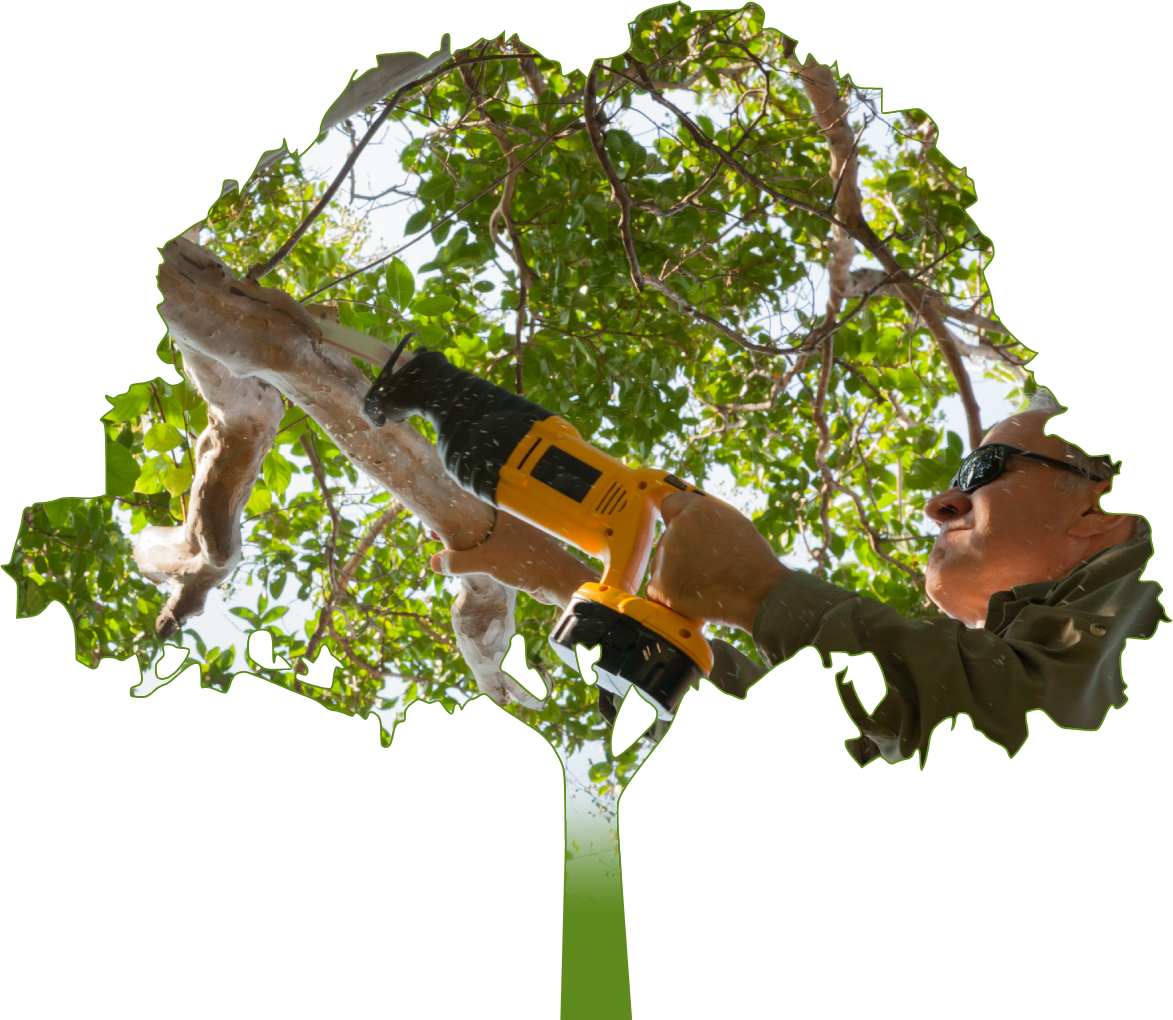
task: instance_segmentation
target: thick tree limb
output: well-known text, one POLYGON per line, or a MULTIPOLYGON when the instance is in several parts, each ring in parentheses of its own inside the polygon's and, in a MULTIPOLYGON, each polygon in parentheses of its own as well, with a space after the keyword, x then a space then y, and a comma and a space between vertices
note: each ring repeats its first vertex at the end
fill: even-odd
POLYGON ((478 688, 502 705, 510 699, 530 708, 539 708, 543 704, 498 668, 508 648, 514 629, 516 590, 499 584, 488 575, 476 574, 462 577, 461 590, 452 606, 452 626, 461 654, 478 680, 478 688))
MULTIPOLYGON (((453 549, 471 548, 488 536, 495 519, 495 509, 460 489, 446 474, 434 448, 414 427, 391 422, 376 431, 361 414, 361 403, 370 382, 347 355, 321 342, 321 330, 308 312, 285 292, 235 278, 216 256, 181 238, 166 245, 158 282, 165 299, 159 308, 186 360, 217 362, 225 378, 271 396, 272 412, 280 422, 280 393, 312 416, 355 467, 384 487, 453 549)), ((466 598, 470 611, 464 611, 459 597, 454 613, 461 622, 457 637, 463 653, 467 642, 480 666, 473 666, 478 687, 499 699, 507 694, 526 705, 535 701, 517 684, 476 657, 506 652, 513 629, 512 615, 495 617, 513 606, 503 589, 491 599, 492 580, 475 581, 476 590, 466 598)), ((239 513, 228 518, 218 504, 207 508, 214 519, 205 524, 239 544, 239 513)), ((256 434, 249 454, 258 466, 277 428, 274 421, 271 433, 256 434)), ((550 538, 534 528, 534 542, 552 546, 549 555, 571 556, 550 538)), ((153 580, 172 579, 176 572, 158 569, 153 580)), ((256 467, 241 493, 246 502, 256 467)))
POLYGON ((518 57, 519 67, 531 91, 536 99, 541 97, 547 88, 545 80, 537 67, 532 50, 525 46, 515 34, 509 41, 510 46, 518 57))
MULTIPOLYGON (((916 285, 866 221, 858 189, 843 187, 837 192, 835 219, 879 261, 890 278, 896 291, 914 310, 934 338, 955 381, 966 415, 971 449, 980 445, 983 435, 978 407, 969 376, 953 338, 935 310, 927 304, 922 287, 916 285)), ((809 57, 799 70, 798 75, 814 111, 814 120, 827 138, 832 158, 832 174, 837 166, 846 166, 855 154, 855 140, 846 122, 847 107, 838 93, 838 85, 832 70, 809 57)))
POLYGON ((171 593, 156 621, 157 632, 165 638, 176 632, 186 617, 202 612, 208 592, 228 578, 239 562, 241 551, 240 521, 266 451, 270 448, 285 409, 278 390, 256 378, 235 378, 218 362, 195 351, 184 351, 184 370, 208 405, 208 424, 196 443, 194 476, 184 524, 172 527, 146 527, 140 535, 133 554, 143 575, 156 583, 171 582, 171 593))

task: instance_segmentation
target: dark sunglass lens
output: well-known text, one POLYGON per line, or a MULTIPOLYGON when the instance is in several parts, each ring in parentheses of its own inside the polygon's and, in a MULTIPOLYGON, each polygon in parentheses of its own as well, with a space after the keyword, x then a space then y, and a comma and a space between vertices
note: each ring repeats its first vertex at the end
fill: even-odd
POLYGON ((953 486, 967 493, 973 491, 997 478, 1000 474, 1004 458, 999 447, 982 447, 970 454, 962 463, 953 481, 953 486))

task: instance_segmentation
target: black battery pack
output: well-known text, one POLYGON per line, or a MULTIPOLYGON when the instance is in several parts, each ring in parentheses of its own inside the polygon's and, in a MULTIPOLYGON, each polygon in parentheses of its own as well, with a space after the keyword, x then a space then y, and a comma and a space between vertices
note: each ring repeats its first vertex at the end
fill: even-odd
POLYGON ((702 674, 700 668, 685 652, 651 629, 605 605, 589 599, 575 597, 550 635, 550 642, 558 656, 573 669, 578 670, 574 647, 580 644, 586 648, 600 647, 600 655, 595 667, 599 675, 599 685, 621 701, 631 685, 637 686, 656 708, 659 720, 670 723, 688 687, 697 688, 702 674))

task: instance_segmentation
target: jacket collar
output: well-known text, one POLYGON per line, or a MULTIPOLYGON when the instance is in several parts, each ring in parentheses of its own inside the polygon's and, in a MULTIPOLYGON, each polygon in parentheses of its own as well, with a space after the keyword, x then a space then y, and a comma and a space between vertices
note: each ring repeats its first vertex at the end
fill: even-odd
POLYGON ((997 630, 1007 626, 1027 604, 1062 605, 1142 568, 1153 553, 1150 525, 1145 518, 1138 516, 1135 531, 1131 538, 1102 550, 1078 565, 1068 574, 1056 581, 1046 581, 1014 586, 1008 591, 997 592, 989 599, 985 629, 997 630))

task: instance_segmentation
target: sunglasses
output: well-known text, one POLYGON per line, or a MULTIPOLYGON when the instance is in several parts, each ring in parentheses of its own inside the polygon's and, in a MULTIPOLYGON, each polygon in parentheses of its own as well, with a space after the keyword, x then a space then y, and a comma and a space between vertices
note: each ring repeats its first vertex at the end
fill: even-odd
MULTIPOLYGON (((1003 474, 1007 459, 1012 455, 1027 457, 1082 476, 1097 482, 1105 480, 1069 463, 1004 444, 995 443, 979 447, 964 459, 950 484, 950 488, 956 488, 967 495, 992 482, 1003 474)), ((1110 474, 1118 474, 1119 467, 1113 464, 1110 474)))

